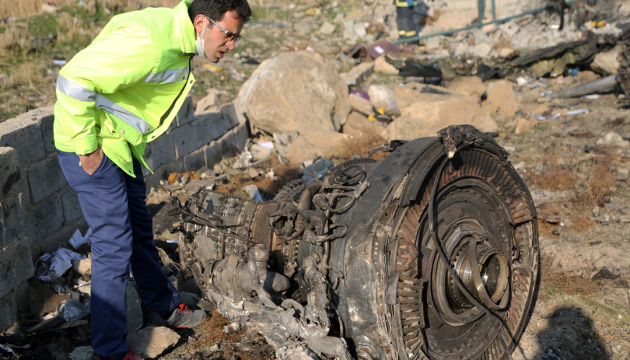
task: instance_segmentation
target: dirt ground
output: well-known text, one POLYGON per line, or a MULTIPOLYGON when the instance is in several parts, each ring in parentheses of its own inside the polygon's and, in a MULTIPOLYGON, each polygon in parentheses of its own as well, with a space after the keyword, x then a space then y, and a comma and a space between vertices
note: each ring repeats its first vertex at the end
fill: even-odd
POLYGON ((498 143, 510 150, 510 158, 528 184, 538 210, 542 260, 540 289, 536 306, 515 358, 534 359, 630 359, 630 301, 629 278, 630 262, 627 255, 630 248, 630 193, 628 186, 629 153, 627 143, 620 147, 599 146, 596 141, 612 130, 627 137, 630 127, 630 112, 621 106, 615 94, 607 94, 595 100, 575 99, 554 102, 557 107, 588 108, 589 113, 542 122, 530 132, 518 135, 506 133, 497 138, 498 143))

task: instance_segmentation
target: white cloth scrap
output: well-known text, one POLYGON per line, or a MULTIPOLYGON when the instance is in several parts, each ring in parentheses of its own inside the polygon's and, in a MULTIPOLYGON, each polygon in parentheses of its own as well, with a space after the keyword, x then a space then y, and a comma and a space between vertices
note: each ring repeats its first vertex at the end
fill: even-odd
POLYGON ((52 281, 62 276, 66 271, 72 267, 72 261, 83 260, 86 256, 77 253, 65 248, 61 248, 51 254, 49 253, 43 254, 36 262, 36 278, 45 281, 52 281))

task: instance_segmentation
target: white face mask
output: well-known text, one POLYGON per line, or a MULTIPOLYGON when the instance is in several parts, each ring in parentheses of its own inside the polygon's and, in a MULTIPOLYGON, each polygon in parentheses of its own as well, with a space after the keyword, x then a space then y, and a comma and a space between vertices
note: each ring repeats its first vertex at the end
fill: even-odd
POLYGON ((203 29, 201 34, 197 33, 197 38, 195 39, 196 55, 200 57, 205 59, 206 57, 204 50, 205 41, 204 41, 203 37, 205 32, 206 26, 206 20, 204 16, 204 24, 203 29))

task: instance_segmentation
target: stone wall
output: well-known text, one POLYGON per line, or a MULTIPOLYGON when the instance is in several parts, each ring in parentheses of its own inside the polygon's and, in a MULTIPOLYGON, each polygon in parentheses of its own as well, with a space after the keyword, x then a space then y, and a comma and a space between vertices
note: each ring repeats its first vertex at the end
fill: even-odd
MULTIPOLYGON (((42 254, 64 246, 78 227, 84 234, 87 229, 76 195, 69 187, 59 166, 53 140, 53 107, 49 106, 37 109, 0 123, 0 331, 6 329, 16 321, 18 299, 25 289, 25 281, 34 274, 33 262, 42 254)), ((147 185, 156 184, 170 173, 197 170, 205 166, 210 168, 225 156, 233 156, 242 150, 248 137, 248 126, 237 117, 232 104, 226 104, 217 110, 195 115, 190 96, 166 133, 147 146, 145 157, 154 174, 145 171, 147 185)))

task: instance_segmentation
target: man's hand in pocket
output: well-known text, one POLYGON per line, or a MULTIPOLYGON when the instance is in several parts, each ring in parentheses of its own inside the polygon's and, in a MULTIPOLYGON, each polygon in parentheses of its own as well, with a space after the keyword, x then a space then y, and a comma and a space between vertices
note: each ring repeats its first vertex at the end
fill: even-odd
POLYGON ((79 156, 80 160, 80 164, 83 168, 86 173, 91 176, 97 169, 101 163, 103 158, 103 151, 99 146, 98 149, 91 154, 83 155, 79 156))

